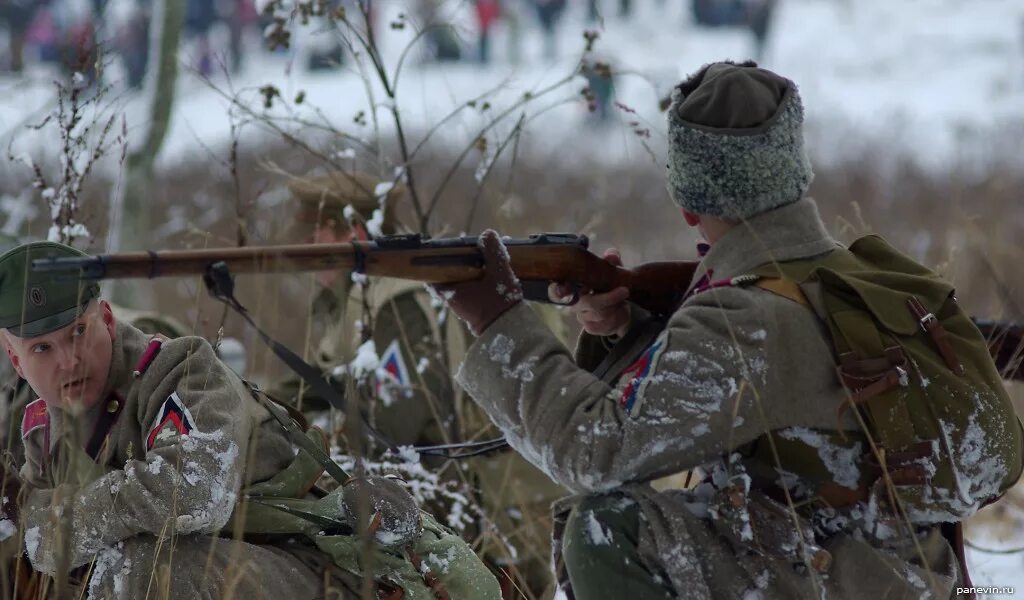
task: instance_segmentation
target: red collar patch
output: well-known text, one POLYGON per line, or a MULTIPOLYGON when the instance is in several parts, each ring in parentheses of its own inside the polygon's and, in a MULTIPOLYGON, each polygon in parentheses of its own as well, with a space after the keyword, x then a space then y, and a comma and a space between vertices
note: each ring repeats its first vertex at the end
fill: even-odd
POLYGON ((49 424, 49 417, 46 404, 44 400, 40 398, 32 402, 26 406, 23 416, 22 425, 22 437, 24 438, 33 431, 40 428, 48 428, 49 424))

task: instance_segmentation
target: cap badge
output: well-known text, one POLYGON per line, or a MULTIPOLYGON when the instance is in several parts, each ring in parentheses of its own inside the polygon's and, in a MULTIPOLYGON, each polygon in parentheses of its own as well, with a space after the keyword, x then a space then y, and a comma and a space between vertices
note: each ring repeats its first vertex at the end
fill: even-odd
POLYGON ((29 300, 32 305, 36 307, 41 307, 45 306, 47 298, 46 299, 46 294, 43 288, 39 286, 33 286, 29 291, 29 300))

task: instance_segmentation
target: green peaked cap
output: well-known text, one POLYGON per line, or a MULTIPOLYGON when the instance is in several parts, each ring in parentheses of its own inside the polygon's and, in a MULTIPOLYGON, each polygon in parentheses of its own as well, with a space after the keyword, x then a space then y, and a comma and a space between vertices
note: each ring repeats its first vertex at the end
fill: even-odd
POLYGON ((74 248, 54 242, 42 241, 23 244, 0 255, 0 327, 19 337, 31 338, 53 332, 74 322, 81 314, 88 302, 99 295, 99 286, 94 282, 82 282, 70 276, 32 271, 32 260, 45 258, 84 257, 88 255, 74 248))

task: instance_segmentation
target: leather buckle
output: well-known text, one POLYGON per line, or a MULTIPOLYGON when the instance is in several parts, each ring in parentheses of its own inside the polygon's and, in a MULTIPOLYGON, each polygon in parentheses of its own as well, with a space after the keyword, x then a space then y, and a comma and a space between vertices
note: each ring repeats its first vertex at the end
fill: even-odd
POLYGON ((923 331, 928 332, 939 322, 933 313, 929 312, 919 319, 919 325, 923 331))

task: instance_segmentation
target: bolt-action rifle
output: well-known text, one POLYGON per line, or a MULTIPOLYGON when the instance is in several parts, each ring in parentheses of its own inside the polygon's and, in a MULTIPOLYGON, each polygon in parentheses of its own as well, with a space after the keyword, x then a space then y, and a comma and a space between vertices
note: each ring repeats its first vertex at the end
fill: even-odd
MULTIPOLYGON (((141 278, 205 274, 213 264, 222 263, 232 274, 340 270, 366 275, 420 281, 426 283, 456 283, 481 277, 483 261, 475 236, 441 239, 425 239, 417 234, 378 237, 373 241, 356 241, 345 243, 240 247, 113 254, 82 258, 44 258, 33 261, 33 269, 75 274, 84 279, 141 278)), ((553 282, 567 283, 577 288, 601 292, 624 286, 630 288, 630 299, 639 306, 659 315, 671 314, 682 299, 696 269, 696 261, 651 262, 632 269, 614 266, 588 250, 589 240, 585 235, 544 233, 521 239, 504 239, 514 271, 522 282, 526 299, 536 301, 548 301, 548 285, 553 282)))
MULTIPOLYGON (((418 234, 381 236, 375 240, 344 243, 240 247, 113 254, 81 258, 44 258, 33 261, 33 269, 72 274, 84 279, 145 278, 207 274, 215 266, 232 274, 313 271, 339 269, 364 275, 404 279, 432 283, 453 283, 475 279, 481 275, 483 260, 475 236, 428 240, 418 234)), ((527 300, 550 302, 548 287, 553 282, 569 284, 578 291, 585 289, 603 292, 622 286, 629 288, 632 302, 656 315, 668 316, 677 308, 696 271, 698 261, 671 261, 647 263, 632 269, 615 266, 589 251, 589 239, 583 235, 546 232, 523 239, 505 239, 513 270, 522 282, 527 300)), ((1024 325, 981 319, 974 319, 986 338, 1001 373, 1008 379, 1024 380, 1024 325)), ((575 297, 563 302, 571 305, 575 297)))

